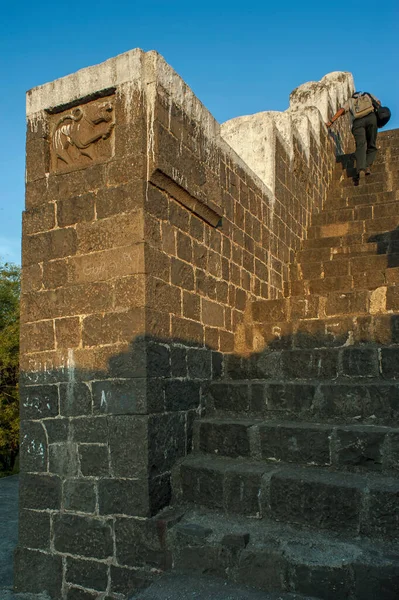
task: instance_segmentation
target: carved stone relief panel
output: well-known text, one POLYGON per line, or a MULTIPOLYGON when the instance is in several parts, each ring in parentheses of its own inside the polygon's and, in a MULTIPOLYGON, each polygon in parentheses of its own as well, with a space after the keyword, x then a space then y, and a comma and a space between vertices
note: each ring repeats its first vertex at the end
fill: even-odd
POLYGON ((50 131, 51 163, 53 172, 72 170, 76 168, 83 168, 92 164, 105 161, 113 156, 113 130, 115 122, 113 101, 112 97, 99 99, 71 108, 59 113, 50 116, 50 131))

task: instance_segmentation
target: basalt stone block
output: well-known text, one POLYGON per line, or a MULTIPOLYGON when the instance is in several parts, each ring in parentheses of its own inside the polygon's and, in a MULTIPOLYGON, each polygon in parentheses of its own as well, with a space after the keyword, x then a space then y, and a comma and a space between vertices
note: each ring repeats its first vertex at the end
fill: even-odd
POLYGON ((113 527, 112 522, 108 520, 64 514, 54 516, 54 549, 59 552, 102 559, 111 557, 113 553, 113 527))
POLYGON ((367 534, 375 535, 389 538, 396 539, 399 533, 399 484, 397 479, 393 478, 384 482, 378 482, 370 486, 368 502, 368 508, 367 515, 363 515, 361 526, 361 531, 367 534))
POLYGON ((200 386, 199 382, 189 381, 173 380, 167 382, 165 388, 165 408, 169 411, 179 411, 193 409, 197 408, 200 403, 200 386))
POLYGON ((14 588, 15 592, 41 593, 46 592, 53 598, 57 598, 61 597, 62 578, 62 557, 57 555, 42 552, 28 549, 18 546, 15 553, 15 573, 14 588))
POLYGON ((94 412, 98 414, 134 414, 146 412, 146 389, 147 391, 146 379, 141 378, 139 379, 116 379, 93 382, 92 387, 94 412))
POLYGON ((49 445, 49 469, 50 473, 55 473, 63 477, 72 476, 72 477, 78 475, 79 468, 77 450, 77 444, 70 442, 61 442, 59 443, 49 445))
POLYGON ((54 419, 47 419, 43 422, 47 435, 49 444, 61 442, 65 442, 68 438, 69 428, 69 420, 65 418, 56 418, 54 419))
POLYGON ((153 477, 171 470, 177 460, 183 457, 186 453, 186 418, 185 414, 179 413, 170 413, 168 414, 153 415, 149 417, 148 426, 148 463, 153 477))
POLYGON ((73 480, 65 480, 63 487, 63 500, 65 509, 71 511, 93 513, 95 512, 96 504, 96 487, 94 481, 86 481, 79 479, 75 479, 73 480))
POLYGON ((189 349, 187 353, 187 358, 188 374, 189 378, 194 379, 211 379, 212 373, 212 355, 211 351, 207 350, 199 349, 189 349))
POLYGON ((399 587, 399 564, 395 561, 380 561, 373 556, 373 560, 370 564, 364 563, 359 563, 354 565, 355 590, 355 597, 364 600, 374 600, 378 598, 385 600, 397 600, 399 587))
POLYGON ((226 474, 224 485, 224 504, 227 511, 229 512, 254 516, 259 516, 260 511, 261 480, 266 467, 259 467, 258 469, 245 472, 230 472, 226 474))
POLYGON ((392 432, 388 434, 389 459, 388 457, 387 462, 387 466, 392 469, 399 470, 399 433, 392 432))
POLYGON ((230 566, 230 557, 224 548, 220 548, 212 545, 196 546, 187 545, 175 549, 173 553, 173 560, 178 569, 193 572, 222 577, 225 577, 227 567, 230 566))
POLYGON ((25 386, 21 387, 21 419, 40 419, 57 416, 59 413, 58 387, 54 385, 36 385, 32 386, 25 386))
POLYGON ((61 479, 57 476, 49 475, 29 474, 23 473, 20 475, 19 498, 21 508, 27 508, 39 510, 59 510, 61 505, 61 479))
POLYGON ((344 375, 352 377, 377 377, 379 374, 379 361, 377 349, 359 348, 345 348, 342 353, 342 366, 344 375))
POLYGON ((196 467, 194 468, 190 465, 183 464, 180 469, 182 493, 185 500, 194 503, 212 508, 220 509, 223 508, 223 472, 216 469, 208 469, 204 467, 196 467))
POLYGON ((381 470, 383 459, 383 446, 386 434, 385 430, 375 431, 371 428, 367 431, 360 431, 357 429, 348 427, 348 428, 337 429, 336 436, 336 459, 338 464, 344 466, 354 466, 377 470, 381 470))
POLYGON ((85 417, 73 419, 70 424, 72 438, 74 442, 93 443, 108 443, 108 422, 106 416, 102 417, 85 417))
POLYGON ((269 352, 265 351, 259 355, 255 355, 247 359, 248 363, 248 376, 258 379, 277 379, 283 375, 283 370, 282 353, 277 351, 269 352))
POLYGON ((83 383, 77 383, 69 384, 60 384, 60 415, 68 417, 86 415, 91 415, 91 408, 92 400, 89 387, 83 383))
POLYGON ((117 514, 133 516, 148 516, 150 511, 149 506, 148 484, 146 480, 132 479, 101 479, 98 484, 99 502, 99 510, 101 515, 113 515, 117 514))
POLYGON ((216 383, 209 386, 209 393, 213 402, 214 406, 216 410, 225 410, 229 412, 238 412, 248 410, 249 406, 249 392, 247 384, 228 384, 216 383))
POLYGON ((208 453, 216 453, 225 456, 235 457, 242 456, 250 456, 250 450, 249 428, 245 424, 233 423, 228 423, 224 424, 204 422, 199 424, 199 447, 200 451, 208 453))
POLYGON ((381 348, 381 363, 382 375, 387 379, 399 379, 399 348, 381 348))
POLYGON ((164 410, 165 380, 161 378, 138 378, 134 379, 114 380, 107 382, 96 382, 93 385, 93 396, 94 412, 108 414, 145 414, 155 412, 161 412, 164 410))
POLYGON ((117 560, 120 565, 135 567, 146 566, 162 568, 165 558, 165 550, 159 536, 158 530, 155 521, 121 517, 117 517, 115 521, 115 532, 116 554, 117 560))
POLYGON ((148 428, 148 418, 144 416, 137 416, 127 415, 125 416, 110 416, 108 419, 108 430, 112 472, 115 477, 138 477, 146 476, 147 472, 148 457, 147 450, 148 428))
POLYGON ((305 464, 317 464, 322 465, 330 463, 330 443, 331 427, 320 425, 309 425, 302 427, 298 425, 287 426, 274 424, 266 424, 261 426, 259 430, 262 458, 305 464))
POLYGON ((308 410, 311 408, 316 392, 316 386, 312 384, 291 383, 283 384, 273 384, 275 383, 266 385, 267 409, 271 411, 278 411, 298 413, 308 410))
POLYGON ((229 354, 225 356, 225 370, 227 377, 235 380, 240 379, 245 379, 248 375, 248 373, 245 365, 244 365, 241 357, 234 354, 229 354))
POLYGON ((156 477, 150 477, 148 484, 149 496, 149 506, 150 514, 152 517, 165 507, 170 505, 172 496, 171 473, 165 473, 156 477))
POLYGON ((296 471, 278 472, 272 475, 270 483, 270 507, 272 515, 278 520, 307 525, 324 529, 345 530, 356 530, 359 524, 362 495, 361 487, 354 481, 349 484, 342 484, 338 477, 329 474, 317 475, 298 470, 296 471))
POLYGON ((113 378, 118 378, 147 377, 147 365, 146 342, 143 340, 136 340, 128 351, 120 353, 111 357, 109 360, 109 376, 113 378))
POLYGON ((148 373, 150 377, 170 377, 171 372, 170 359, 170 351, 169 347, 163 344, 155 343, 148 343, 147 350, 147 363, 148 373))
POLYGON ((290 378, 307 379, 317 378, 324 379, 329 379, 337 377, 338 369, 338 352, 332 349, 324 350, 300 350, 284 351, 282 354, 283 368, 285 376, 290 378))
POLYGON ((148 586, 151 582, 154 576, 145 571, 134 570, 130 568, 111 565, 110 569, 111 577, 111 587, 110 591, 113 593, 123 594, 128 597, 132 594, 148 586))
POLYGON ((47 472, 48 448, 46 433, 42 423, 31 421, 21 421, 20 438, 20 459, 25 472, 47 472))
POLYGON ((224 361, 223 354, 218 352, 212 352, 212 379, 218 379, 222 377, 223 375, 224 361))
POLYGON ((342 566, 334 567, 311 565, 296 565, 293 578, 295 590, 303 594, 313 595, 317 592, 319 595, 327 600, 346 600, 351 596, 354 586, 353 575, 351 566, 343 564, 342 566))
POLYGON ((329 384, 322 384, 314 404, 315 411, 327 417, 337 416, 346 418, 353 417, 360 418, 378 414, 378 418, 387 417, 391 414, 390 402, 394 400, 394 396, 390 396, 389 389, 374 385, 364 385, 338 384, 333 385, 329 384))
POLYGON ((48 550, 50 547, 50 514, 46 512, 39 512, 25 509, 21 509, 19 517, 19 544, 22 546, 34 549, 48 550))
POLYGON ((250 411, 256 413, 260 413, 262 416, 267 410, 267 404, 266 391, 267 387, 263 384, 253 384, 249 386, 250 394, 250 411))
POLYGON ((242 583, 246 584, 250 581, 252 586, 268 591, 280 591, 288 589, 288 583, 290 579, 288 569, 288 563, 280 553, 273 551, 273 549, 258 551, 251 550, 247 548, 243 550, 240 556, 237 576, 237 580, 242 583))
POLYGON ((99 591, 106 591, 108 580, 108 574, 109 566, 105 563, 89 560, 84 560, 71 557, 68 556, 66 560, 66 571, 65 578, 66 582, 99 591))
POLYGON ((171 364, 171 377, 187 377, 187 349, 183 347, 172 346, 170 350, 171 364))
POLYGON ((78 449, 81 473, 85 476, 98 476, 96 477, 107 476, 109 473, 109 465, 108 448, 106 445, 92 444, 79 444, 78 449))

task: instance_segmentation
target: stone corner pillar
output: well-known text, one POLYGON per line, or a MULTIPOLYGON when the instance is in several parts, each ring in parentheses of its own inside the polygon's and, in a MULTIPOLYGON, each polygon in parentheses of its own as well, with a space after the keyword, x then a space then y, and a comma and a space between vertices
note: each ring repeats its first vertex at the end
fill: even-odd
MULTIPOLYGON (((15 561, 15 590, 21 592, 46 592, 54 599, 83 598, 82 588, 87 590, 87 597, 126 595, 144 575, 137 571, 143 564, 136 549, 143 524, 170 501, 170 461, 186 451, 186 414, 165 415, 163 381, 157 375, 166 375, 170 369, 169 348, 159 343, 160 335, 169 333, 168 314, 147 312, 146 296, 155 284, 149 274, 163 268, 158 262, 146 204, 161 203, 148 183, 148 113, 145 70, 148 59, 141 50, 134 50, 99 65, 31 90, 27 95, 26 207, 23 217, 23 273, 21 317, 21 453, 19 541, 15 561), (169 435, 176 447, 168 450, 169 435), (153 444, 157 434, 162 450, 153 444)), ((164 289, 162 301, 171 304, 171 297, 164 289)))

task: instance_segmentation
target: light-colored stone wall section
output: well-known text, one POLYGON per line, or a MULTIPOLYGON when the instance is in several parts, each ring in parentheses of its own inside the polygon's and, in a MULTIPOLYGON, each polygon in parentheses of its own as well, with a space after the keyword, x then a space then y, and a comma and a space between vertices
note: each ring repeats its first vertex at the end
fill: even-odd
POLYGON ((270 189, 273 194, 275 190, 275 158, 276 136, 280 136, 280 140, 285 146, 287 152, 292 159, 294 151, 294 135, 298 140, 308 157, 310 150, 310 132, 320 144, 320 129, 325 127, 325 123, 354 91, 353 76, 348 72, 333 72, 322 78, 320 82, 308 82, 295 89, 290 96, 290 107, 284 112, 269 111, 232 119, 221 125, 221 135, 231 146, 250 168, 255 172, 270 189))

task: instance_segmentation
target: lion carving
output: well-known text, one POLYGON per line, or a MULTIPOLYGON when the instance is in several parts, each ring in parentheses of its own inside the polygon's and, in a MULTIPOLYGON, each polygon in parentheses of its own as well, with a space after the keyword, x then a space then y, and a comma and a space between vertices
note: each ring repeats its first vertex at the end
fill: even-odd
POLYGON ((52 136, 53 147, 56 157, 68 165, 72 164, 81 156, 85 156, 92 160, 95 158, 95 142, 101 139, 105 140, 110 136, 114 126, 113 117, 113 107, 111 103, 102 103, 93 108, 84 110, 80 107, 73 109, 71 113, 62 117, 58 122, 52 136))

